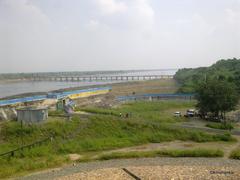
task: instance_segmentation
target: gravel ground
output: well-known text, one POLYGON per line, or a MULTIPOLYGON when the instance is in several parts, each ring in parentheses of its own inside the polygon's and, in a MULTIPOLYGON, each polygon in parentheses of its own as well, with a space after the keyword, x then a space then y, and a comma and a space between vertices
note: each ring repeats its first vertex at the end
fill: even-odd
MULTIPOLYGON (((184 179, 198 179, 202 180, 213 179, 240 179, 240 173, 235 173, 240 171, 239 169, 231 167, 225 168, 203 166, 150 166, 145 166, 141 167, 128 167, 127 171, 129 171, 141 179, 161 180, 184 179)), ((87 180, 98 179, 111 180, 113 179, 118 180, 122 179, 127 180, 132 178, 120 168, 107 168, 105 169, 101 169, 93 171, 87 172, 78 173, 67 176, 60 177, 55 180, 87 180)))
POLYGON ((140 159, 129 159, 115 160, 101 161, 85 163, 80 163, 75 165, 67 166, 63 168, 40 173, 31 175, 26 177, 18 178, 23 180, 52 179, 66 180, 71 179, 112 179, 133 179, 120 168, 126 168, 136 175, 142 179, 240 179, 240 161, 236 160, 232 160, 220 158, 142 158, 140 159))

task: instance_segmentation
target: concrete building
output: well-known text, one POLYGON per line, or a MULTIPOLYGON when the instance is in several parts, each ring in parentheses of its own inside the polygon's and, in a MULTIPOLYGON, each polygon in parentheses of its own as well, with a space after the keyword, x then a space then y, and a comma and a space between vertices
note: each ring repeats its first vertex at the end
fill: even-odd
POLYGON ((17 109, 17 119, 20 123, 21 122, 28 124, 35 123, 39 123, 44 121, 48 119, 48 109, 45 107, 27 107, 25 108, 17 109))

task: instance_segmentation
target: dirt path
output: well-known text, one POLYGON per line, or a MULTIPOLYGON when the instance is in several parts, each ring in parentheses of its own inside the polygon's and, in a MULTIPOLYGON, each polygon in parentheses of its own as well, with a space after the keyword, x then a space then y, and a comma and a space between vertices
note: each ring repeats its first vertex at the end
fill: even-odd
POLYGON ((89 158, 93 159, 97 159, 100 156, 104 154, 110 154, 116 152, 121 152, 142 151, 140 152, 146 151, 165 150, 173 149, 184 150, 201 148, 206 149, 218 149, 223 151, 224 153, 224 158, 227 159, 232 151, 233 150, 240 146, 240 137, 235 137, 239 139, 239 141, 237 142, 204 142, 200 143, 191 141, 180 141, 180 140, 168 142, 158 143, 151 143, 137 146, 122 148, 114 150, 110 150, 101 152, 96 154, 89 158))
POLYGON ((101 161, 85 163, 81 163, 74 165, 76 166, 71 165, 60 169, 50 171, 43 173, 34 174, 27 177, 18 178, 24 180, 33 180, 42 179, 46 180, 51 179, 57 179, 61 180, 70 179, 125 179, 133 179, 121 170, 122 168, 126 168, 142 179, 209 179, 240 179, 240 162, 237 160, 232 160, 220 158, 142 158, 140 159, 129 159, 115 160, 101 161))

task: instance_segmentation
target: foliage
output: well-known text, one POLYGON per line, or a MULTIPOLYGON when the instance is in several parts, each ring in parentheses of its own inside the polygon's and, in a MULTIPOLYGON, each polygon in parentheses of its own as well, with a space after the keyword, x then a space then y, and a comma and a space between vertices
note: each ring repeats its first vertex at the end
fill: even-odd
POLYGON ((181 92, 194 92, 197 84, 209 78, 210 79, 224 79, 235 84, 236 85, 238 89, 238 93, 240 94, 240 59, 232 58, 234 59, 221 60, 209 67, 193 68, 186 68, 178 70, 174 77, 181 86, 179 90, 181 92))
POLYGON ((197 106, 200 110, 201 113, 206 114, 210 112, 210 113, 214 114, 215 117, 220 117, 225 120, 225 113, 232 110, 237 106, 238 102, 238 95, 235 88, 234 84, 231 83, 225 80, 215 79, 210 79, 205 82, 201 83, 196 89, 196 97, 198 101, 197 106))

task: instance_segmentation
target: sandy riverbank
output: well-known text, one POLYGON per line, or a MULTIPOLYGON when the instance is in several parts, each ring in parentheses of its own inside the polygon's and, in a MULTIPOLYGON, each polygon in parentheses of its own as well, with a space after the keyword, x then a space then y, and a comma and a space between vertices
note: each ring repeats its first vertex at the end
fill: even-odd
MULTIPOLYGON (((104 86, 110 86, 114 89, 112 90, 111 95, 119 96, 124 95, 130 95, 134 93, 138 94, 149 93, 172 93, 176 91, 176 82, 172 79, 162 79, 158 80, 153 80, 126 82, 114 83, 110 83, 99 85, 82 86, 78 87, 74 87, 58 89, 49 92, 57 92, 68 91, 84 89, 97 87, 104 86)), ((27 93, 19 94, 5 97, 0 99, 9 99, 27 97, 27 96, 44 95, 48 93, 48 92, 29 92, 27 93)), ((5 83, 0 81, 0 83, 5 83)))

